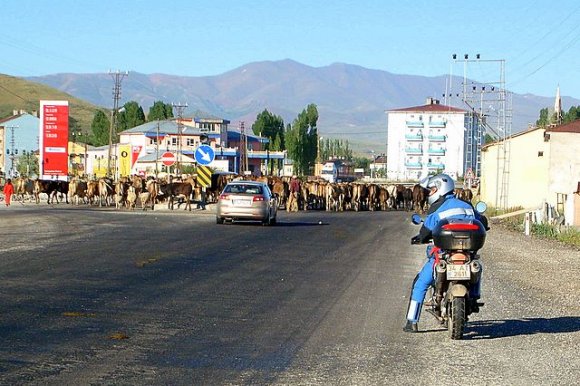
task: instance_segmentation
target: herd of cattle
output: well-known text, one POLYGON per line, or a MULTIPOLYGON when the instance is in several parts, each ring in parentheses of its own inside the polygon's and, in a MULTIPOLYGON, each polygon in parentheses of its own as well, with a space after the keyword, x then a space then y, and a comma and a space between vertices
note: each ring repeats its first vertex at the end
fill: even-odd
MULTIPOLYGON (((118 209, 124 208, 133 209, 138 206, 144 210, 148 208, 154 210, 156 204, 166 203, 169 209, 173 209, 176 201, 178 205, 185 204, 184 209, 191 210, 191 203, 202 199, 202 188, 195 176, 182 179, 159 180, 137 176, 116 181, 105 178, 94 180, 86 180, 75 177, 69 181, 31 179, 23 177, 16 178, 13 182, 15 193, 14 200, 39 203, 45 195, 49 204, 63 201, 67 203, 104 206, 114 206, 118 209)), ((302 181, 298 200, 300 209, 307 210, 346 211, 404 210, 422 212, 427 209, 425 191, 417 184, 382 184, 362 182, 332 183, 322 180, 309 180, 302 181)), ((251 179, 267 183, 272 191, 278 198, 280 208, 285 208, 289 194, 289 178, 265 176, 251 179)), ((227 182, 242 177, 228 174, 213 174, 211 187, 206 188, 206 197, 207 203, 217 202, 220 194, 227 182)), ((456 193, 459 198, 472 202, 473 192, 468 189, 457 189, 456 193)))

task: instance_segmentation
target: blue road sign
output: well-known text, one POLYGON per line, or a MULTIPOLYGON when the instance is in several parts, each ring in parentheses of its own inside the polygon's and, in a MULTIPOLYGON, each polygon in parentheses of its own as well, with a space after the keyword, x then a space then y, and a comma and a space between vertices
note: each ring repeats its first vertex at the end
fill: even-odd
POLYGON ((196 162, 200 165, 207 165, 211 163, 215 158, 215 152, 213 148, 211 146, 207 145, 201 145, 196 149, 195 154, 195 158, 196 162))

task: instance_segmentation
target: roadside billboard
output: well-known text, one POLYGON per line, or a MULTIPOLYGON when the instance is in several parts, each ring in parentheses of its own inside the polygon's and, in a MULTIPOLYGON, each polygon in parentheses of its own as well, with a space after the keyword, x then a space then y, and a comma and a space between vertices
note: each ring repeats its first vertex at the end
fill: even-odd
POLYGON ((41 179, 50 179, 67 180, 69 162, 68 147, 69 127, 68 129, 69 110, 68 101, 56 100, 40 100, 39 154, 39 163, 41 179))

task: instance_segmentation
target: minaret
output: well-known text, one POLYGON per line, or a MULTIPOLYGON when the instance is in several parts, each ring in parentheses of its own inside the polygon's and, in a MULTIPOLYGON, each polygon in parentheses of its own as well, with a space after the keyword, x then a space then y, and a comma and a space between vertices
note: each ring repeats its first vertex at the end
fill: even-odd
POLYGON ((560 125, 562 121, 562 105, 559 84, 557 88, 556 95, 554 109, 555 122, 554 122, 556 125, 560 125))

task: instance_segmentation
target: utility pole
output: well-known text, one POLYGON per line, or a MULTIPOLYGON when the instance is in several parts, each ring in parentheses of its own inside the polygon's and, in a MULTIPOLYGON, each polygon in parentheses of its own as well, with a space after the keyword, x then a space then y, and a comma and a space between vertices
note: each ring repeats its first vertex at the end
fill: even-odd
POLYGON ((9 128, 11 133, 10 144, 11 149, 10 150, 10 158, 11 162, 10 167, 10 177, 13 178, 14 176, 14 171, 15 149, 15 139, 14 130, 19 127, 17 126, 10 126, 6 128, 9 128))
POLYGON ((240 142, 239 146, 240 158, 240 174, 245 176, 245 173, 248 169, 247 146, 247 138, 245 132, 244 121, 240 121, 240 142))
POLYGON ((121 83, 124 77, 128 75, 128 71, 122 72, 119 69, 115 72, 108 71, 112 77, 114 81, 113 94, 113 109, 111 115, 111 119, 109 131, 108 157, 107 166, 107 176, 110 177, 112 176, 111 169, 112 149, 112 145, 113 135, 116 135, 117 123, 117 117, 119 106, 119 102, 121 95, 121 83))
POLYGON ((188 107, 187 103, 182 104, 180 103, 172 103, 172 107, 176 110, 177 122, 177 136, 178 141, 177 145, 176 170, 176 174, 181 175, 182 173, 182 142, 183 124, 182 122, 184 109, 188 107))

